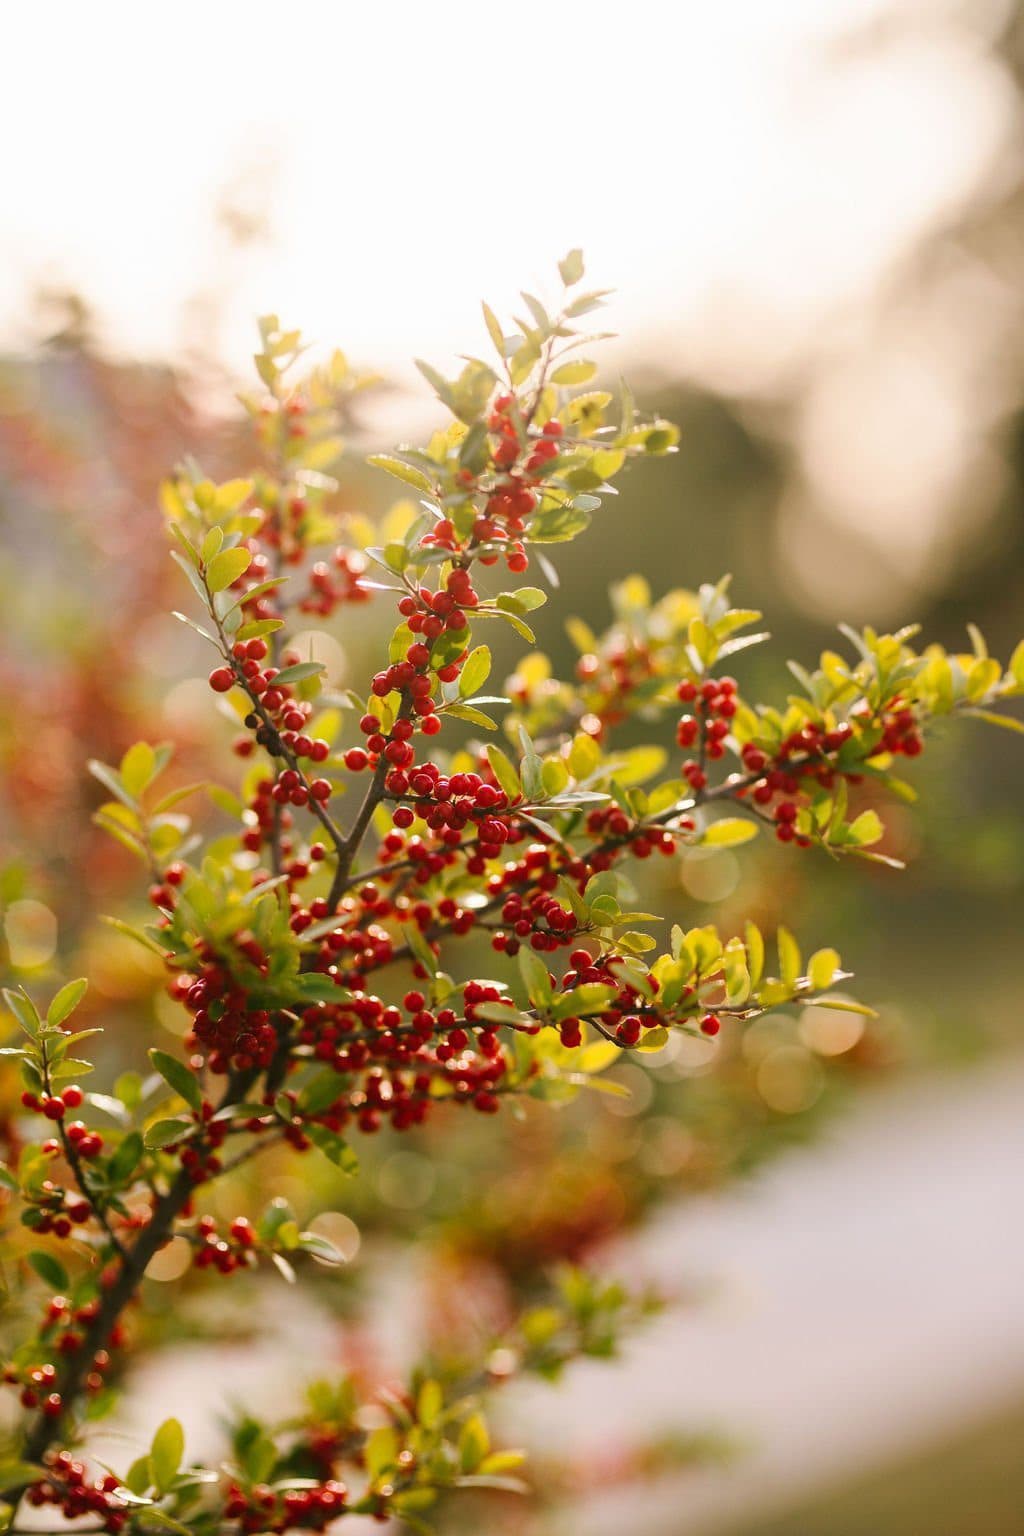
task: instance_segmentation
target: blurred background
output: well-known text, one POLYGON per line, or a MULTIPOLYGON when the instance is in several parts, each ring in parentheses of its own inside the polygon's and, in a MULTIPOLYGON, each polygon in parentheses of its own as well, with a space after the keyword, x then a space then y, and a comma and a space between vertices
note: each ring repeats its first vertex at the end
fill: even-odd
MULTIPOLYGON (((244 473, 250 452, 234 406, 264 311, 383 375, 352 424, 342 497, 371 520, 387 515, 388 492, 361 457, 437 420, 411 356, 440 365, 485 345, 479 298, 506 312, 521 287, 552 292, 555 259, 581 244, 593 285, 615 287, 602 365, 683 429, 679 455, 635 470, 586 540, 558 558, 563 593, 537 631, 563 676, 573 663, 562 614, 608 622, 608 584, 637 571, 659 592, 733 572, 736 601, 763 609, 776 642, 744 660, 743 685, 765 699, 785 696, 787 656, 813 661, 840 621, 891 627, 911 621, 952 647, 972 618, 1004 658, 1024 629, 1024 16, 1009 0, 766 0, 500 9, 472 4, 131 6, 37 8, 14 19, 0 119, 7 148, 0 220, 0 970, 29 984, 86 972, 95 977, 109 1072, 142 1063, 145 1041, 181 1028, 145 956, 95 919, 141 899, 130 860, 92 828, 86 757, 114 758, 133 739, 173 736, 192 775, 230 773, 228 738, 208 707, 201 647, 166 614, 183 596, 162 542, 155 487, 185 451, 214 473, 244 473)), ((556 1389, 514 1389, 502 1413, 509 1435, 538 1451, 546 1497, 486 1510, 493 1532, 726 1536, 994 1536, 1022 1529, 1024 1392, 1020 957, 1024 870, 1021 740, 965 721, 938 735, 915 776, 922 804, 892 808, 888 846, 910 869, 834 868, 777 851, 695 853, 649 876, 652 901, 689 922, 786 915, 811 946, 837 936, 878 1021, 809 1012, 749 1030, 742 1048, 679 1050, 654 1072, 616 1068, 634 1095, 529 1114, 526 1126, 456 1122, 366 1150, 364 1178, 341 1188, 330 1170, 281 1165, 273 1179, 347 1251, 350 1268, 289 1308, 254 1293, 251 1318, 276 1322, 255 1353, 235 1304, 191 1281, 169 1325, 194 1342, 150 1364, 134 1385, 133 1426, 179 1407, 194 1436, 215 1435, 219 1407, 205 1390, 213 1355, 240 1399, 285 1392, 296 1352, 349 1365, 466 1321, 443 1307, 454 1274, 472 1321, 495 1319, 555 1261, 584 1258, 671 1291, 674 1304, 614 1363, 578 1367, 556 1389)), ((376 664, 387 614, 333 626, 333 676, 357 680, 376 664)), ((0 1102, 11 1115, 18 1087, 3 1079, 0 1102)), ((512 641, 495 674, 520 660, 512 641)))

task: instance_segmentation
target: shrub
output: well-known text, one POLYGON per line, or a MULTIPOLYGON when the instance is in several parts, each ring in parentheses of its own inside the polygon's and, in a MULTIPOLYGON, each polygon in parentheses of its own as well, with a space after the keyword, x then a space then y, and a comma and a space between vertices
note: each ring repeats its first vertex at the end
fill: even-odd
POLYGON ((678 436, 670 422, 640 419, 630 393, 599 390, 577 325, 605 296, 581 291, 582 260, 574 251, 559 265, 564 294, 556 315, 525 294, 528 316, 508 335, 485 305, 496 365, 470 358, 454 380, 420 367, 453 420, 426 445, 371 459, 420 499, 397 508, 379 549, 346 544, 332 476, 347 397, 362 385, 340 355, 297 381, 300 337, 262 321, 258 394, 245 400, 262 463, 252 476, 215 484, 189 464, 162 487, 174 556, 191 587, 199 619, 178 615, 212 647, 210 686, 233 723, 242 783, 208 791, 226 826, 199 837, 182 809, 204 786, 164 784, 171 748, 136 742, 117 766, 91 765, 110 797, 97 820, 146 867, 155 920, 142 930, 116 923, 167 965, 170 995, 189 1015, 182 1054, 151 1050, 152 1077, 124 1074, 105 1095, 83 1091, 81 1048, 95 1030, 74 1025, 87 981, 71 981, 41 1010, 24 989, 5 993, 24 1038, 5 1052, 20 1062, 29 1132, 1 1176, 25 1235, 15 1262, 47 1292, 4 1372, 26 1416, 3 1480, 11 1521, 22 1498, 110 1531, 321 1528, 349 1512, 398 1517, 417 1528, 439 1493, 463 1486, 514 1487, 518 1453, 492 1450, 476 1397, 517 1368, 549 1375, 578 1352, 606 1353, 618 1327, 644 1308, 618 1288, 569 1272, 552 1304, 526 1313, 488 1358, 444 1379, 416 1369, 403 1392, 367 1406, 348 1381, 313 1389, 306 1415, 281 1425, 239 1424, 225 1475, 186 1462, 180 1425, 165 1421, 147 1453, 119 1472, 87 1467, 77 1448, 91 1419, 111 1404, 113 1377, 131 1338, 125 1315, 156 1255, 173 1237, 191 1244, 193 1266, 226 1276, 271 1261, 291 1279, 307 1260, 336 1261, 332 1245, 272 1199, 259 1219, 221 1222, 201 1208, 207 1186, 274 1145, 358 1171, 351 1139, 460 1110, 490 1117, 524 1096, 561 1103, 585 1088, 616 1090, 602 1073, 625 1053, 656 1054, 676 1031, 708 1040, 782 1005, 868 1010, 835 990, 850 977, 832 946, 803 957, 796 937, 780 926, 772 952, 753 922, 734 934, 706 925, 655 938, 658 915, 635 910, 625 865, 691 847, 739 847, 764 829, 796 851, 886 861, 877 792, 910 793, 894 768, 921 753, 932 722, 956 712, 1020 727, 994 708, 1024 690, 1024 646, 1005 672, 974 630, 969 654, 917 648, 912 627, 891 635, 852 631, 810 671, 791 663, 797 688, 782 708, 750 701, 724 666, 763 639, 757 611, 731 606, 728 579, 653 600, 641 581, 620 584, 614 625, 601 637, 576 619, 577 677, 561 683, 536 653, 517 670, 508 697, 487 692, 492 656, 483 636, 505 624, 533 648, 529 615, 548 600, 543 586, 516 584, 534 561, 540 582, 558 587, 548 549, 581 536, 632 459, 672 453, 678 436), (371 601, 398 609, 385 661, 361 697, 329 686, 324 666, 291 643, 296 615, 322 619, 371 601), (494 976, 465 975, 459 941, 487 934, 494 976), (622 749, 615 735, 624 722, 643 721, 650 744, 622 749), (666 729, 674 739, 678 768, 667 773, 666 729))

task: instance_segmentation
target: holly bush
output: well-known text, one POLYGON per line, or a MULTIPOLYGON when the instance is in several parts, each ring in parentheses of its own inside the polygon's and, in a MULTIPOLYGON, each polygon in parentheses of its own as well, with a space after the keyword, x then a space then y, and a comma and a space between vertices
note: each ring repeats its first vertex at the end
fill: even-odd
POLYGON ((187 462, 161 488, 172 553, 191 591, 193 613, 176 615, 211 647, 210 687, 233 730, 241 780, 233 787, 177 781, 169 744, 134 743, 115 765, 89 765, 108 796, 95 819, 144 866, 155 916, 146 927, 110 921, 158 958, 185 1023, 181 1053, 151 1049, 149 1075, 125 1072, 102 1093, 83 1090, 92 1027, 75 1027, 88 982, 73 979, 44 1005, 19 987, 4 994, 22 1037, 3 1051, 21 1067, 23 1116, 2 1169, 20 1334, 3 1371, 20 1407, 1 1478, 8 1526, 24 1501, 109 1532, 319 1529, 350 1513, 398 1519, 417 1530, 442 1495, 470 1487, 518 1488, 519 1452, 493 1449, 479 1402, 490 1389, 524 1371, 550 1377, 579 1353, 604 1355, 651 1301, 574 1269, 475 1355, 454 1350, 415 1366, 402 1388, 363 1395, 354 1376, 310 1385, 305 1408, 282 1423, 236 1420, 226 1468, 187 1459, 181 1425, 168 1419, 132 1465, 112 1470, 89 1458, 89 1427, 111 1408, 125 1363, 147 1337, 134 1305, 164 1248, 185 1245, 191 1269, 226 1277, 271 1263, 291 1282, 342 1258, 322 1232, 303 1230, 283 1198, 225 1222, 204 1208, 208 1189, 273 1147, 358 1176, 357 1139, 455 1113, 517 1115, 528 1098, 562 1105, 583 1090, 621 1092, 605 1070, 628 1055, 653 1059, 679 1033, 709 1042, 781 1007, 871 1011, 851 998, 837 947, 804 954, 790 929, 674 927, 661 937, 658 914, 637 909, 629 865, 693 848, 736 848, 766 831, 795 852, 892 863, 879 804, 914 793, 895 768, 920 754, 933 723, 960 713, 1021 729, 999 706, 1024 692, 1024 643, 1004 670, 975 629, 967 652, 916 646, 917 631, 852 631, 812 669, 789 663, 796 690, 775 705, 750 699, 725 667, 765 636, 756 609, 732 606, 729 578, 657 597, 636 577, 616 586, 613 624, 602 634, 571 618, 576 677, 556 679, 528 620, 559 584, 551 550, 586 534, 633 459, 672 454, 679 437, 671 422, 641 418, 629 390, 599 390, 578 322, 602 305, 604 291, 582 291, 583 261, 575 250, 559 266, 563 294, 552 313, 532 294, 510 331, 483 307, 495 363, 469 357, 455 379, 418 365, 452 418, 425 446, 370 458, 404 486, 379 546, 362 547, 336 497, 341 425, 362 380, 339 354, 300 377, 301 338, 270 316, 260 323, 259 392, 244 398, 259 463, 249 474, 218 483, 187 462), (362 694, 336 687, 294 640, 296 625, 374 602, 397 611, 385 659, 362 694), (531 648, 501 693, 487 692, 493 659, 485 637, 504 625, 531 648), (488 975, 471 962, 473 937, 489 944, 488 975), (539 585, 517 584, 533 563, 539 585))

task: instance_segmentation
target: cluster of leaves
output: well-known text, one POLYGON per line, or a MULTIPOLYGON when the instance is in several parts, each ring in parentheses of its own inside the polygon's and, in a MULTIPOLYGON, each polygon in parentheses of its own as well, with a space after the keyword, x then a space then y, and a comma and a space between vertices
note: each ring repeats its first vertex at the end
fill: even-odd
MULTIPOLYGON (((677 435, 667 422, 639 420, 631 394, 587 390, 595 373, 575 324, 604 296, 578 292, 583 262, 575 251, 561 265, 562 297, 553 313, 531 295, 513 334, 484 309, 497 364, 470 358, 456 380, 423 370, 454 421, 425 447, 373 459, 422 498, 391 519, 386 542, 369 548, 333 502, 344 403, 360 383, 342 358, 292 384, 300 338, 265 320, 256 368, 267 393, 247 402, 263 462, 254 473, 218 484, 188 464, 163 489, 174 554, 202 610, 199 620, 179 614, 214 651, 210 680, 246 765, 239 788, 160 784, 171 750, 137 742, 115 767, 91 764, 110 797, 97 820, 146 867, 155 919, 145 928, 116 924, 161 959, 184 1020, 184 1053, 150 1052, 151 1075, 125 1074, 106 1095, 80 1089, 90 1063, 68 1052, 91 1032, 64 1028, 85 987, 71 982, 42 1016, 24 991, 6 997, 23 1033, 24 1144, 3 1177, 25 1228, 46 1241, 25 1262, 53 1294, 5 1370, 29 1417, 7 1485, 12 1511, 21 1498, 100 1516, 101 1528, 318 1529, 344 1513, 395 1514, 415 1527, 439 1492, 507 1474, 462 1383, 429 1377, 371 1413, 346 1386, 316 1397, 312 1426, 240 1425, 228 1479, 185 1467, 178 1429, 164 1425, 147 1457, 86 1487, 71 1453, 85 1401, 102 1410, 127 1337, 123 1316, 153 1258, 172 1237, 190 1245, 193 1265, 225 1275, 269 1261, 289 1280, 302 1257, 331 1264, 339 1256, 279 1200, 223 1229, 195 1204, 210 1183, 272 1146, 318 1150, 347 1174, 357 1171, 350 1133, 413 1129, 446 1103, 490 1115, 527 1097, 563 1103, 584 1087, 618 1091, 603 1072, 627 1052, 654 1056, 676 1035, 712 1038, 783 1006, 864 1007, 833 990, 850 976, 831 946, 804 958, 795 936, 780 926, 771 975, 762 931, 675 926, 660 946, 626 872, 629 862, 693 847, 740 846, 767 823, 782 843, 876 856, 884 828, 862 785, 908 794, 892 763, 918 755, 932 722, 955 711, 1010 722, 996 707, 1024 691, 1024 648, 1004 671, 975 632, 969 656, 913 648, 914 632, 848 634, 853 660, 829 652, 782 708, 747 699, 722 664, 764 635, 744 633, 761 615, 729 606, 728 580, 658 600, 634 577, 616 588, 614 624, 602 638, 575 620, 579 678, 563 685, 536 653, 518 668, 506 694, 485 694, 492 658, 476 629, 497 620, 534 646, 528 616, 547 600, 539 585, 493 591, 499 566, 558 584, 546 548, 582 534, 631 458, 672 452, 677 435), (383 664, 363 694, 331 690, 321 662, 298 653, 288 636, 295 612, 325 616, 389 593, 399 610, 383 664), (618 750, 614 730, 632 717, 673 727, 681 764, 672 772, 669 744, 618 750), (498 975, 460 978, 459 943, 486 934, 498 975), (204 842, 181 807, 202 790, 228 824, 204 842), (476 738, 507 705, 505 747, 476 738), (339 796, 361 786, 355 811, 339 817, 339 796)), ((548 1376, 579 1353, 608 1353, 628 1301, 576 1276, 554 1306, 532 1311, 482 1372, 510 1359, 548 1376)))
MULTIPOLYGON (((422 1515, 448 1493, 468 1489, 526 1492, 526 1485, 515 1475, 525 1458, 520 1450, 494 1449, 481 1403, 497 1388, 528 1375, 556 1381, 567 1364, 582 1357, 607 1358, 614 1354, 624 1330, 639 1325, 662 1305, 654 1294, 633 1298, 616 1282, 600 1281, 578 1269, 562 1267, 545 1298, 525 1309, 501 1335, 481 1341, 472 1361, 451 1353, 415 1369, 406 1383, 371 1392, 354 1376, 310 1382, 300 1411, 272 1424, 243 1413, 229 1427, 229 1452, 219 1472, 186 1460, 182 1425, 172 1417, 156 1429, 149 1447, 119 1477, 105 1466, 94 1483, 68 1452, 46 1458, 45 1465, 21 1460, 0 1463, 0 1494, 27 1492, 32 1506, 58 1505, 70 1516, 89 1510, 113 1530, 216 1532, 232 1525, 246 1531, 322 1528, 344 1514, 397 1518, 415 1530, 426 1530, 422 1515)), ((46 1282, 57 1283, 54 1266, 36 1265, 46 1282)))

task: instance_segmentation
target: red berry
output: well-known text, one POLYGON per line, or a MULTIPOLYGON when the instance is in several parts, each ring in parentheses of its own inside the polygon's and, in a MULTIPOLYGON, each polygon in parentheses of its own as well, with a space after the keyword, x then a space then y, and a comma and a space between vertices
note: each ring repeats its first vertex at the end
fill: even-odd
POLYGON ((222 693, 229 691, 235 683, 235 678, 232 670, 225 666, 214 669, 209 676, 209 685, 214 691, 222 693))

